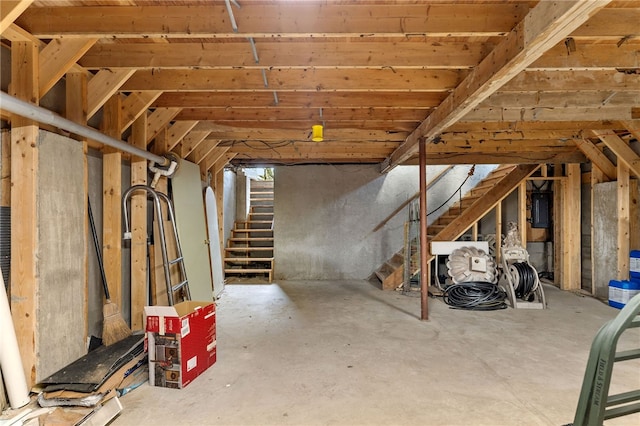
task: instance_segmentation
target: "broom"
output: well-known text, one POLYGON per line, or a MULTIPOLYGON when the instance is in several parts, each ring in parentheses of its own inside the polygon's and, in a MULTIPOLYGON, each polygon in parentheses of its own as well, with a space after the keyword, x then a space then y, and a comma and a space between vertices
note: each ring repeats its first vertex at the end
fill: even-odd
POLYGON ((102 256, 90 203, 88 199, 88 212, 90 225, 96 253, 101 274, 103 287, 105 295, 105 303, 103 307, 103 321, 102 340, 104 345, 108 346, 124 339, 132 335, 132 332, 122 317, 117 304, 111 301, 104 268, 102 256))

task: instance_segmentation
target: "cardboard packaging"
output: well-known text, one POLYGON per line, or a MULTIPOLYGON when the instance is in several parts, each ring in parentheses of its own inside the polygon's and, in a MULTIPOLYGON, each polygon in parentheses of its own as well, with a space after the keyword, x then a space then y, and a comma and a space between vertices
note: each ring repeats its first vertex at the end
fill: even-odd
POLYGON ((215 304, 211 302, 185 301, 172 306, 149 306, 144 309, 146 329, 146 341, 149 357, 149 385, 172 388, 182 388, 186 386, 216 362, 216 331, 215 304))

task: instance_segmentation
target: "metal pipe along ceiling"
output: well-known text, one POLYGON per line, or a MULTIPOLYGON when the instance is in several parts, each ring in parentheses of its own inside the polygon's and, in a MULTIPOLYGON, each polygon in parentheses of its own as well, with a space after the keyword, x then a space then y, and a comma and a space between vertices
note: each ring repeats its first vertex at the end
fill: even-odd
POLYGON ((166 158, 135 147, 124 142, 108 136, 90 127, 78 124, 46 109, 31 103, 21 100, 0 90, 0 109, 41 123, 51 125, 74 134, 99 142, 103 144, 145 159, 156 163, 162 166, 168 165, 171 162, 166 158))

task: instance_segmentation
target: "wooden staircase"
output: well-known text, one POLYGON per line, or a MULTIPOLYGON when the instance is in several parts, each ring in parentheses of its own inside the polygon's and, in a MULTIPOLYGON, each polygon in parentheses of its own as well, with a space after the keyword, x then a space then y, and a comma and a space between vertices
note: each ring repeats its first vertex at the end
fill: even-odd
MULTIPOLYGON (((498 167, 460 200, 428 227, 427 232, 429 241, 454 241, 464 234, 472 225, 486 215, 501 201, 506 197, 537 169, 538 165, 502 165, 498 167)), ((393 290, 402 284, 404 280, 404 249, 395 254, 378 268, 370 278, 371 282, 383 290, 393 290)), ((412 277, 418 270, 419 262, 411 261, 411 272, 412 277)), ((430 256, 427 261, 432 261, 434 256, 430 256)))
POLYGON ((266 278, 270 284, 273 278, 274 259, 273 252, 273 239, 274 190, 273 181, 262 181, 252 180, 250 184, 250 204, 248 216, 246 221, 236 221, 230 237, 225 248, 224 266, 225 278, 232 276, 243 279, 266 278))

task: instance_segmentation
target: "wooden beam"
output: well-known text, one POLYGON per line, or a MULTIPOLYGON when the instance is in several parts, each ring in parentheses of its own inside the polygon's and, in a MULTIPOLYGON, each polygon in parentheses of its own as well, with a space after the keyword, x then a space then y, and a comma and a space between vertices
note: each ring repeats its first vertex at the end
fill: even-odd
POLYGON ((225 153, 222 157, 217 160, 211 169, 211 170, 214 174, 215 175, 222 172, 224 169, 229 163, 236 155, 235 153, 225 153))
POLYGON ((417 151, 418 138, 425 137, 429 143, 449 126, 460 119, 541 56, 545 52, 563 39, 607 4, 610 0, 584 2, 580 1, 564 1, 560 2, 542 1, 529 12, 526 16, 505 38, 453 91, 443 102, 407 139, 404 144, 393 153, 383 166, 383 171, 387 171, 411 157, 417 151))
MULTIPOLYGON (((365 104, 371 107, 389 107, 427 109, 436 107, 446 96, 446 92, 387 92, 382 96, 371 96, 371 92, 359 91, 351 91, 349 92, 282 92, 278 94, 278 106, 282 108, 302 108, 357 107, 365 104)), ((163 93, 154 104, 155 107, 181 107, 188 108, 240 106, 249 107, 255 107, 276 106, 273 94, 268 92, 203 91, 205 92, 171 92, 163 93)))
POLYGON ((600 105, 595 105, 591 107, 574 107, 534 108, 476 108, 459 121, 465 123, 477 121, 481 122, 492 121, 512 121, 516 120, 527 121, 543 121, 547 122, 556 121, 589 120, 605 120, 616 121, 622 119, 632 119, 631 109, 627 106, 617 107, 603 107, 600 105))
POLYGON ((4 32, 31 4, 34 0, 4 0, 0 2, 0 34, 4 32))
MULTIPOLYGON (((115 303, 122 309, 122 213, 121 206, 122 184, 122 153, 106 147, 103 156, 103 229, 102 249, 105 272, 111 299, 115 303)), ((116 94, 104 105, 102 128, 103 133, 116 139, 120 140, 121 118, 120 114, 122 101, 121 96, 116 94)))
MULTIPOLYGON (((636 104, 637 100, 640 96, 640 91, 636 90, 623 91, 607 90, 599 90, 579 91, 560 90, 556 91, 541 91, 511 92, 506 91, 495 93, 483 102, 479 107, 486 108, 556 108, 560 107, 564 108, 607 107, 625 106, 630 107, 636 104)), ((553 74, 547 73, 549 78, 553 78, 553 74)))
POLYGON ((233 69, 201 69, 179 70, 166 69, 159 73, 152 70, 138 70, 120 89, 124 91, 160 90, 168 92, 187 91, 225 91, 236 90, 272 92, 274 87, 280 91, 298 91, 302 90, 318 92, 340 90, 362 90, 362 81, 367 81, 368 90, 382 90, 440 92, 452 89, 461 81, 462 72, 455 70, 446 70, 406 69, 396 70, 387 68, 383 69, 309 69, 303 70, 274 68, 265 72, 270 87, 265 87, 263 75, 259 70, 233 69))
POLYGON ((610 180, 616 179, 616 167, 597 146, 588 139, 576 139, 575 142, 576 146, 583 152, 592 163, 596 167, 603 172, 606 177, 610 180))
POLYGON ((229 151, 229 147, 219 147, 211 151, 204 160, 199 164, 202 177, 203 175, 203 181, 207 181, 206 177, 208 172, 213 168, 218 160, 221 159, 224 154, 229 151))
POLYGON ((152 92, 132 92, 123 100, 121 117, 122 124, 121 133, 123 133, 127 128, 133 124, 136 119, 146 112, 150 105, 163 93, 158 91, 152 92))
POLYGON ((579 290, 581 287, 581 232, 580 227, 581 223, 579 219, 581 210, 581 176, 579 164, 566 164, 566 178, 562 187, 564 190, 562 198, 563 203, 562 210, 562 223, 561 227, 562 249, 562 280, 560 284, 561 289, 566 290, 579 290))
MULTIPOLYGON (((38 146, 38 135, 39 131, 37 123, 19 116, 14 116, 12 120, 11 139, 11 269, 10 277, 11 301, 11 310, 26 379, 29 387, 35 384, 37 377, 37 360, 39 349, 37 331, 38 311, 37 300, 40 283, 38 277, 38 224, 37 191, 39 151, 38 146)), ((16 42, 12 44, 11 67, 11 94, 16 97, 35 104, 39 103, 38 78, 38 45, 32 42, 16 42)))
MULTIPOLYGON (((198 123, 198 121, 176 121, 168 130, 168 150, 171 151, 179 144, 183 141, 183 140, 191 131, 198 123)), ((207 131, 207 136, 209 133, 207 131)))
POLYGON ((120 88, 134 73, 136 69, 119 69, 115 70, 105 69, 100 71, 92 77, 88 84, 88 118, 92 117, 104 104, 107 100, 111 98, 120 88))
POLYGON ((407 38, 394 40, 391 50, 388 40, 361 38, 346 43, 338 42, 334 39, 287 39, 275 38, 258 42, 259 64, 255 62, 250 43, 245 41, 221 43, 217 42, 203 43, 117 43, 96 45, 82 58, 81 65, 88 69, 99 69, 107 67, 118 67, 143 69, 162 68, 187 69, 196 66, 200 69, 209 69, 234 67, 251 69, 288 68, 302 69, 324 67, 360 67, 375 68, 392 67, 396 69, 408 68, 467 69, 474 67, 480 62, 485 52, 485 46, 481 43, 464 42, 432 43, 427 50, 422 40, 407 38), (304 56, 304 61, 299 60, 304 56))
POLYGON ((621 123, 636 139, 636 140, 640 141, 640 120, 626 120, 628 121, 624 121, 621 123))
MULTIPOLYGON (((147 127, 148 125, 147 134, 147 143, 148 143, 159 134, 161 130, 166 129, 167 125, 171 122, 180 111, 180 108, 157 108, 154 112, 149 115, 148 120, 147 127)), ((167 145, 168 147, 168 140, 167 145)))
MULTIPOLYGON (((207 156, 220 142, 219 140, 213 140, 209 139, 205 140, 208 134, 204 134, 204 132, 192 132, 185 141, 187 144, 186 148, 190 145, 195 147, 190 152, 186 154, 186 158, 193 163, 200 164, 207 156)), ((186 149, 183 149, 183 157, 186 149)))
MULTIPOLYGON (((420 281, 421 303, 421 312, 420 319, 424 321, 428 320, 428 290, 430 283, 429 265, 431 257, 431 253, 430 246, 428 242, 427 203, 427 188, 426 183, 427 179, 426 170, 426 161, 427 153, 425 140, 419 140, 419 201, 420 221, 419 225, 420 281)), ((405 267, 411 264, 411 256, 409 252, 405 251, 405 267)), ((403 283, 408 287, 410 283, 403 283)))
POLYGON ((235 14, 238 32, 232 31, 225 5, 175 6, 99 6, 34 8, 27 11, 21 18, 20 23, 31 32, 41 38, 71 37, 94 35, 101 38, 156 38, 193 37, 197 38, 296 37, 312 37, 317 38, 341 36, 355 38, 381 36, 387 37, 480 36, 501 36, 512 29, 515 25, 528 11, 528 5, 515 3, 493 4, 430 4, 428 8, 421 4, 394 3, 390 4, 378 4, 374 7, 355 7, 350 4, 303 2, 245 4, 235 14))
POLYGON ((612 151, 616 154, 618 162, 623 162, 636 177, 640 177, 640 157, 627 143, 614 133, 609 131, 593 130, 592 133, 602 141, 612 151))
POLYGON ((301 108, 260 107, 254 108, 228 106, 223 108, 185 108, 176 116, 176 120, 188 120, 231 121, 273 121, 274 116, 281 120, 302 121, 308 127, 310 123, 324 121, 324 122, 347 120, 351 121, 384 120, 419 122, 430 113, 430 109, 405 109, 380 107, 374 108, 367 106, 323 109, 322 117, 319 116, 319 109, 301 108))
POLYGON ((629 168, 624 162, 618 162, 617 167, 617 212, 618 216, 617 227, 617 266, 616 279, 621 280, 628 280, 630 269, 630 217, 631 213, 630 208, 630 177, 629 168))
MULTIPOLYGON (((131 195, 130 203, 131 215, 131 278, 130 282, 131 300, 131 331, 144 330, 143 315, 144 306, 149 305, 146 296, 148 271, 147 264, 148 239, 147 234, 147 194, 138 192, 131 195)), ((144 111, 133 123, 131 138, 131 145, 146 151, 147 139, 147 115, 144 111)), ((131 185, 147 185, 147 160, 134 156, 131 161, 131 185)))
POLYGON ((40 53, 39 91, 42 98, 60 79, 68 71, 75 65, 78 60, 97 40, 95 37, 91 39, 60 39, 52 40, 40 53))
MULTIPOLYGON (((179 155, 183 158, 187 158, 198 146, 200 146, 210 133, 209 131, 203 131, 193 130, 184 137, 182 141, 178 146, 178 151, 179 155)), ((211 140, 215 147, 219 141, 211 140)), ((192 160, 188 161, 196 162, 192 160)))

